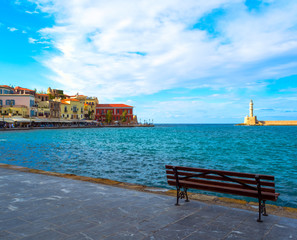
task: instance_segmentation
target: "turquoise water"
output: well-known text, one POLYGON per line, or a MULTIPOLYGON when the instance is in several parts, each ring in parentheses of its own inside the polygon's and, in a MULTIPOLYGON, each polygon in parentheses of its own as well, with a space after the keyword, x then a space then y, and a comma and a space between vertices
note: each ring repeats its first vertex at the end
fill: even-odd
MULTIPOLYGON (((275 175, 276 179, 276 190, 281 193, 277 205, 297 207, 297 127, 291 126, 266 126, 252 127, 228 125, 157 125, 153 128, 117 128, 83 129, 43 130, 8 132, 0 132, 0 150, 1 162, 4 163, 51 171, 103 178, 158 187, 169 188, 167 184, 164 166, 168 164, 235 171, 275 175)), ((214 195, 216 193, 209 192, 207 193, 214 195)))

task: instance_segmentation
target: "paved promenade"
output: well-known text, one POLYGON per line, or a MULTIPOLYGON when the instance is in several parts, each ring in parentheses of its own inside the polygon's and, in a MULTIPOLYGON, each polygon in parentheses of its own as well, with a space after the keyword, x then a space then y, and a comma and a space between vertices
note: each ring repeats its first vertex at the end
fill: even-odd
POLYGON ((175 197, 142 192, 82 181, 18 171, 4 168, 0 168, 0 239, 28 239, 32 240, 37 239, 47 240, 60 239, 69 239, 73 240, 80 239, 145 239, 150 240, 171 239, 205 239, 209 240, 214 239, 297 239, 297 219, 274 216, 263 217, 264 223, 256 223, 257 212, 243 210, 207 204, 195 201, 184 203, 178 207, 174 206, 175 197))

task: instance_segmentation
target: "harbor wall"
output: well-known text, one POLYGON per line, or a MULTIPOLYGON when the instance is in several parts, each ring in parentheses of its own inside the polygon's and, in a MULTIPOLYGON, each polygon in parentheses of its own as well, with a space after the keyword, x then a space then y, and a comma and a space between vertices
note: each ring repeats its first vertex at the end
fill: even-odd
POLYGON ((276 125, 281 126, 291 126, 296 125, 297 127, 297 121, 282 120, 280 121, 259 121, 259 125, 263 125, 262 124, 267 126, 271 125, 269 126, 276 126, 274 125, 278 126, 276 125))

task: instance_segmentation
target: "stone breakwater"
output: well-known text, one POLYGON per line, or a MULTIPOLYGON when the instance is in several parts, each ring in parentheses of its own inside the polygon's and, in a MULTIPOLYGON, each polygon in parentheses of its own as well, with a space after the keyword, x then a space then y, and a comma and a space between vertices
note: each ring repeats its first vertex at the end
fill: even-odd
POLYGON ((247 121, 246 123, 238 124, 236 125, 238 126, 242 125, 251 126, 297 126, 297 121, 282 120, 278 121, 261 121, 255 120, 257 121, 251 122, 247 121))
POLYGON ((288 121, 282 120, 284 121, 259 121, 258 125, 259 123, 259 125, 270 126, 297 126, 297 121, 288 121))
MULTIPOLYGON (((66 174, 35 169, 0 163, 0 168, 4 168, 11 169, 23 172, 27 172, 46 175, 51 176, 61 177, 70 179, 102 184, 113 186, 121 188, 134 190, 138 191, 171 196, 176 196, 176 190, 171 190, 163 188, 148 187, 144 185, 134 184, 116 181, 108 179, 100 178, 95 178, 82 176, 78 176, 74 174, 66 174)), ((190 200, 194 200, 211 204, 249 210, 257 212, 258 210, 258 202, 248 202, 248 201, 229 198, 223 197, 219 197, 196 193, 188 192, 189 198, 190 200)), ((266 207, 269 214, 297 219, 297 209, 295 208, 278 206, 269 204, 266 204, 266 207)))

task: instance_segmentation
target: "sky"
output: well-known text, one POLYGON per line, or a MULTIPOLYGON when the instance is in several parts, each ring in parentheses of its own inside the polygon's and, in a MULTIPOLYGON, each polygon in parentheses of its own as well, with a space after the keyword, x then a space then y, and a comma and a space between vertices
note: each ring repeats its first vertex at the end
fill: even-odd
POLYGON ((134 106, 134 112, 143 123, 144 120, 156 123, 242 123, 249 112, 249 103, 252 98, 254 102, 254 114, 261 120, 297 120, 297 0, 166 0, 41 0, 0 0, 0 84, 17 86, 44 91, 49 87, 63 90, 67 95, 78 94, 98 97, 100 103, 123 103, 134 106))

